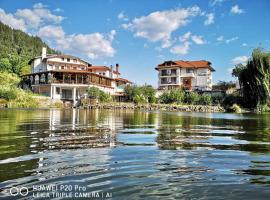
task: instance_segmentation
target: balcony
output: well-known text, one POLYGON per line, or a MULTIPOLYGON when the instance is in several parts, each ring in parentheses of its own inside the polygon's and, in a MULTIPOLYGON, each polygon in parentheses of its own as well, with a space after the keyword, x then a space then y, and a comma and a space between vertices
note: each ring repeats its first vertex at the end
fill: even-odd
POLYGON ((188 73, 183 73, 179 76, 182 77, 195 77, 195 74, 192 72, 188 73))
POLYGON ((177 74, 175 73, 161 73, 160 76, 177 76, 177 74))

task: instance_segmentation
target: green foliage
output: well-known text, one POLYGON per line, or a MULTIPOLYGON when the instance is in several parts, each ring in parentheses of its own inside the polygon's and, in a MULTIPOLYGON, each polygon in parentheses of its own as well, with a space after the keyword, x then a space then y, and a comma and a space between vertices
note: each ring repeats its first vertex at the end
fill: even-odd
POLYGON ((134 98, 134 103, 138 104, 143 103, 147 103, 147 100, 144 95, 140 94, 138 96, 137 94, 134 98))
POLYGON ((188 104, 198 104, 200 99, 200 95, 196 92, 188 92, 190 93, 186 93, 185 98, 185 102, 188 104))
POLYGON ((227 108, 226 109, 230 107, 234 104, 240 104, 241 106, 242 102, 242 98, 239 94, 235 93, 233 94, 226 95, 222 103, 223 107, 227 108))
POLYGON ((99 99, 101 102, 111 102, 112 100, 112 98, 110 94, 106 93, 105 92, 100 90, 99 99))
POLYGON ((89 98, 94 99, 99 99, 100 91, 97 87, 89 87, 87 91, 88 93, 89 98))
POLYGON ((111 95, 103 91, 96 87, 89 87, 87 93, 88 91, 88 95, 90 99, 97 99, 101 101, 102 102, 111 102, 112 100, 112 99, 111 95))
POLYGON ((238 77, 244 101, 244 106, 251 108, 255 108, 259 105, 270 105, 270 53, 266 52, 259 48, 254 49, 251 57, 248 62, 246 66, 242 65, 236 65, 233 71, 232 75, 238 77))
POLYGON ((0 98, 5 100, 8 102, 8 106, 11 107, 30 108, 37 107, 37 101, 33 98, 33 94, 31 92, 27 92, 17 87, 20 81, 20 79, 16 74, 12 74, 5 72, 0 72, 0 98))
POLYGON ((216 105, 218 104, 222 104, 223 101, 225 97, 223 96, 225 95, 219 94, 215 94, 211 96, 212 98, 212 103, 216 105))
POLYGON ((15 73, 19 75, 25 73, 27 67, 29 68, 28 64, 29 60, 36 56, 41 55, 42 47, 47 47, 48 54, 58 54, 60 53, 48 47, 39 37, 35 36, 31 36, 19 30, 15 30, 4 24, 0 22, 0 71, 6 71, 15 73))
POLYGON ((0 72, 0 86, 6 86, 13 87, 17 87, 18 83, 19 85, 20 79, 16 74, 12 74, 7 72, 0 72))
POLYGON ((12 67, 10 62, 8 58, 1 58, 0 61, 0 71, 3 71, 12 72, 12 67))
POLYGON ((199 103, 201 105, 211 105, 212 104, 212 100, 211 96, 207 94, 204 94, 200 96, 199 103))
POLYGON ((124 93, 127 101, 131 101, 135 102, 135 97, 138 98, 138 96, 144 96, 145 102, 145 103, 149 102, 150 103, 155 103, 156 101, 155 93, 156 93, 155 89, 151 86, 147 85, 141 86, 131 85, 133 86, 129 85, 124 88, 124 93))
POLYGON ((242 111, 240 106, 236 104, 234 104, 230 107, 229 111, 237 113, 241 113, 242 111))
POLYGON ((159 101, 162 103, 170 104, 171 103, 175 103, 180 104, 184 102, 185 94, 183 90, 178 89, 174 89, 172 90, 171 90, 163 92, 163 94, 159 97, 159 101))
POLYGON ((229 82, 224 81, 220 81, 215 85, 213 85, 212 89, 215 90, 219 90, 226 91, 231 88, 235 88, 236 86, 236 84, 235 83, 231 81, 229 82))

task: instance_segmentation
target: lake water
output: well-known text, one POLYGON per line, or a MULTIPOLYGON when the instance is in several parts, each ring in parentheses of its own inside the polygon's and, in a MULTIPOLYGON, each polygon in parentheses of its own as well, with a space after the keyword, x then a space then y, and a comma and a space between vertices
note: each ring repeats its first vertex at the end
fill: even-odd
POLYGON ((46 199, 50 198, 67 199, 110 199, 235 199, 270 199, 270 114, 257 115, 253 114, 202 113, 160 112, 126 111, 68 110, 17 110, 0 110, 0 198, 7 199, 46 199))

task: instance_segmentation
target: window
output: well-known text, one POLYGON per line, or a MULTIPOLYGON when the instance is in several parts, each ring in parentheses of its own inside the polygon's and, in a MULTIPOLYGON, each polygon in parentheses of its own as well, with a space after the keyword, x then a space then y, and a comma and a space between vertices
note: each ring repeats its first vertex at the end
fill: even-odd
POLYGON ((77 59, 73 59, 73 62, 76 63, 77 63, 77 59))
POLYGON ((64 61, 64 57, 62 57, 62 61, 64 61))
POLYGON ((76 70, 78 68, 74 67, 73 66, 73 70, 76 70))
POLYGON ((67 58, 67 62, 70 62, 70 58, 67 58))
POLYGON ((193 73, 195 71, 192 69, 186 69, 186 73, 193 73))
POLYGON ((64 66, 61 66, 61 69, 64 69, 64 66))
POLYGON ((60 88, 58 87, 56 87, 56 94, 60 94, 60 88))

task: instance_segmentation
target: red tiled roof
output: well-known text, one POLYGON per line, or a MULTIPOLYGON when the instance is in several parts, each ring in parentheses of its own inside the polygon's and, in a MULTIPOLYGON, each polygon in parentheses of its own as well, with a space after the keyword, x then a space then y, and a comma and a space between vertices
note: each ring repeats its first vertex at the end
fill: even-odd
POLYGON ((211 62, 205 60, 193 61, 188 61, 179 60, 175 61, 167 61, 163 62, 163 63, 158 65, 156 69, 167 67, 171 67, 169 66, 165 66, 165 63, 167 62, 171 62, 178 66, 176 67, 185 68, 208 68, 212 71, 216 71, 211 67, 211 62))
MULTIPOLYGON (((87 69, 91 70, 91 69, 95 70, 104 71, 110 70, 110 68, 106 66, 91 66, 87 69)), ((114 70, 114 73, 117 74, 117 71, 114 70)), ((118 74, 120 74, 119 71, 118 74)))
POLYGON ((115 78, 115 80, 118 80, 124 82, 132 83, 132 82, 126 79, 122 78, 115 78))

